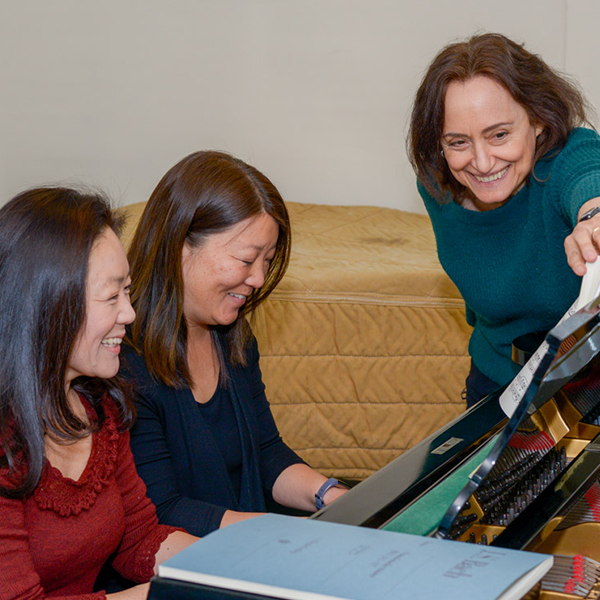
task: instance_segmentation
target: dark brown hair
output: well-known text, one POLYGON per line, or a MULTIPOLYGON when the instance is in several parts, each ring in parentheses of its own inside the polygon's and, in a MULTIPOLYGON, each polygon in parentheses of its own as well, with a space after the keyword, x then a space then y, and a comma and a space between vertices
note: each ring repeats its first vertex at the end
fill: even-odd
MULTIPOLYGON (((128 253, 132 275, 131 299, 138 316, 131 329, 131 342, 136 350, 142 354, 152 375, 171 387, 191 386, 186 352, 187 328, 183 313, 182 251, 185 243, 197 249, 210 234, 224 231, 244 220, 265 213, 274 218, 280 228, 274 256, 262 288, 254 290, 247 300, 236 321, 226 328, 213 328, 213 337, 217 338, 217 330, 224 335, 231 363, 245 365, 245 348, 252 335, 246 318, 271 292, 282 278, 288 265, 291 242, 291 234, 288 213, 280 194, 270 180, 252 166, 226 153, 214 151, 200 151, 187 156, 168 171, 152 193, 138 225, 128 253)), ((221 374, 226 373, 221 355, 221 374)))
POLYGON ((79 377, 72 382, 72 387, 87 398, 96 411, 99 419, 88 425, 73 413, 66 395, 65 384, 70 355, 86 317, 86 287, 89 257, 95 241, 108 227, 118 232, 120 225, 103 197, 95 193, 85 193, 67 188, 55 187, 32 189, 19 194, 0 209, 0 360, 0 466, 9 468, 15 482, 14 487, 0 487, 0 494, 9 497, 21 497, 31 492, 39 482, 45 454, 44 435, 67 442, 86 436, 100 427, 104 418, 101 399, 106 392, 113 397, 122 416, 121 428, 129 427, 134 417, 133 406, 118 381, 79 377))
POLYGON ((563 147, 569 134, 574 128, 587 122, 586 111, 587 103, 576 85, 565 76, 552 69, 538 56, 501 34, 488 33, 474 36, 466 41, 448 45, 436 56, 427 71, 416 94, 411 117, 407 146, 408 155, 418 178, 432 196, 442 203, 458 198, 464 193, 464 187, 453 177, 441 152, 441 139, 443 131, 445 94, 450 83, 454 81, 464 82, 476 76, 487 76, 503 86, 525 110, 532 124, 542 126, 543 130, 537 140, 534 162, 551 151, 558 151, 563 147))

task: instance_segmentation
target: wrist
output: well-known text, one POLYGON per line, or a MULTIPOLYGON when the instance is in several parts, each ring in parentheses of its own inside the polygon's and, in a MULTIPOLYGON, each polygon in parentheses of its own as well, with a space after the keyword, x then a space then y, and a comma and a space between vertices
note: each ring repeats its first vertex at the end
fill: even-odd
POLYGON ((315 505, 318 510, 325 506, 324 497, 328 490, 335 486, 339 483, 337 479, 332 477, 323 483, 315 495, 315 505))
POLYGON ((319 489, 315 495, 315 505, 318 511, 326 505, 325 500, 326 495, 332 488, 347 489, 347 487, 339 482, 337 479, 332 477, 325 481, 319 489))
POLYGON ((582 214, 578 219, 578 223, 588 220, 592 218, 598 214, 600 214, 600 206, 596 206, 591 208, 582 214))

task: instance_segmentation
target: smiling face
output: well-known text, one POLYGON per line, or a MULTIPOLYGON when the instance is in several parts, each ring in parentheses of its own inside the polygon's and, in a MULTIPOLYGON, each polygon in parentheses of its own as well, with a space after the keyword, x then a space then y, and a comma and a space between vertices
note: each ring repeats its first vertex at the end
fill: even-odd
POLYGON ((89 258, 86 291, 86 315, 84 324, 77 338, 69 359, 67 370, 67 385, 78 376, 106 378, 114 377, 118 373, 120 345, 125 333, 125 326, 134 320, 135 314, 129 299, 129 268, 125 252, 119 239, 111 229, 106 229, 93 245, 89 258))
POLYGON ((502 85, 485 76, 477 76, 463 82, 455 81, 449 84, 445 97, 443 130, 441 143, 448 166, 453 176, 472 193, 465 203, 465 207, 477 210, 491 210, 504 204, 523 186, 533 166, 537 137, 544 127, 531 123, 525 110, 502 85))
POLYGON ((184 294, 184 316, 189 328, 201 327, 206 329, 215 325, 230 325, 235 321, 248 296, 254 290, 262 287, 274 256, 279 232, 279 228, 275 220, 267 213, 243 221, 222 232, 209 234, 202 245, 192 249, 186 242, 182 254, 182 267, 184 294))

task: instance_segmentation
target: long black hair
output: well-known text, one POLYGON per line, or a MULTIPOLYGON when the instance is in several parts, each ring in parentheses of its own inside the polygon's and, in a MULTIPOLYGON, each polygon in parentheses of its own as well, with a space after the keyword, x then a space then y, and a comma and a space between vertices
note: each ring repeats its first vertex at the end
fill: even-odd
POLYGON ((81 377, 72 382, 72 387, 85 396, 96 410, 98 419, 88 425, 74 414, 67 399, 65 383, 70 354, 86 318, 86 285, 90 252, 96 239, 109 227, 118 233, 120 224, 105 198, 95 193, 86 193, 63 187, 48 187, 28 190, 16 196, 0 209, 0 467, 9 471, 11 485, 0 486, 0 494, 6 497, 22 497, 32 492, 39 482, 45 458, 44 437, 66 442, 82 438, 101 426, 104 416, 100 400, 106 392, 112 396, 121 414, 121 428, 129 427, 134 416, 130 401, 118 381, 81 377))

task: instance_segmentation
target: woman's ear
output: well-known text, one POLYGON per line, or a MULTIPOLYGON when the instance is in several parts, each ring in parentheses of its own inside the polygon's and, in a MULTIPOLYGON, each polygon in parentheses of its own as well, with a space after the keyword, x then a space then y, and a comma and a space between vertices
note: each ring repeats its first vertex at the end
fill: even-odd
POLYGON ((535 127, 535 133, 537 139, 543 131, 544 131, 545 127, 544 125, 538 123, 535 127))
POLYGON ((192 249, 188 242, 187 241, 183 243, 182 252, 182 260, 186 260, 192 253, 192 249))

